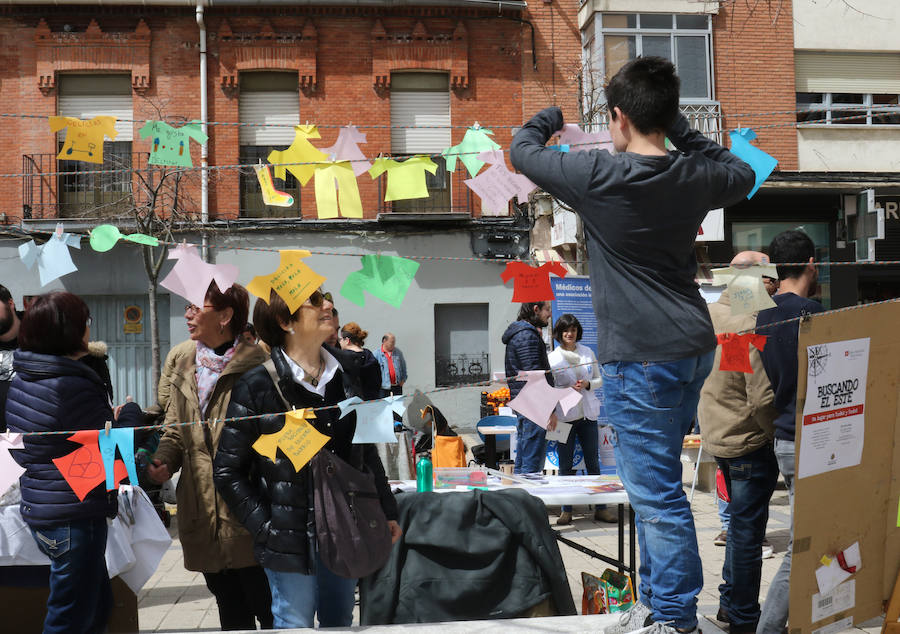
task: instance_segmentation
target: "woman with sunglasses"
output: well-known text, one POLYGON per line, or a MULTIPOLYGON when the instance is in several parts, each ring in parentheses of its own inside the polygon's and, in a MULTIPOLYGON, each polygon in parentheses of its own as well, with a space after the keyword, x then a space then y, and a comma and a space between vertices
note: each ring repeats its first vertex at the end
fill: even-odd
POLYGON ((352 445, 356 424, 355 413, 341 419, 339 409, 333 406, 351 396, 363 396, 358 373, 352 364, 344 364, 323 344, 333 331, 332 305, 318 290, 293 313, 273 290, 268 302, 257 300, 252 318, 261 338, 270 345, 277 387, 267 367, 256 368, 245 375, 235 385, 227 417, 255 417, 225 424, 215 462, 215 483, 219 492, 255 539, 255 553, 270 582, 275 628, 313 628, 316 615, 321 627, 345 627, 351 625, 356 580, 337 576, 324 566, 317 552, 314 518, 311 507, 312 483, 308 464, 297 470, 289 458, 279 450, 274 461, 256 452, 252 446, 262 435, 278 433, 287 422, 283 413, 288 408, 318 408, 309 423, 330 439, 322 451, 330 451, 357 468, 373 472, 382 507, 389 522, 394 542, 402 534, 397 520, 397 506, 384 474, 384 469, 374 445, 352 445))
POLYGON ((222 424, 173 425, 178 422, 224 419, 236 381, 245 373, 265 361, 265 354, 258 346, 248 343, 241 335, 249 314, 249 295, 242 286, 235 284, 222 292, 214 281, 208 288, 203 306, 187 305, 184 312, 190 339, 173 348, 167 357, 159 385, 159 402, 165 413, 166 427, 147 472, 153 482, 162 483, 181 470, 176 492, 178 508, 178 528, 186 569, 203 573, 208 588, 216 598, 222 630, 241 630, 272 627, 271 596, 265 574, 254 558, 252 537, 232 514, 227 505, 216 492, 213 481, 213 463, 222 430, 222 424))

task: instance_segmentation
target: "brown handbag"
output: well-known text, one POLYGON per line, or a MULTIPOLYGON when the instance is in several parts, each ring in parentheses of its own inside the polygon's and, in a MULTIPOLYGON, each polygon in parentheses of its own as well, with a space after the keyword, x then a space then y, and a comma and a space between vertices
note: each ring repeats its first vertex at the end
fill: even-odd
MULTIPOLYGON (((359 446, 354 446, 353 454, 359 457, 360 468, 355 467, 329 451, 321 449, 312 459, 309 465, 313 486, 316 533, 319 555, 323 564, 336 575, 348 578, 363 578, 379 570, 389 559, 392 546, 391 535, 387 519, 381 505, 373 474, 364 467, 359 446)), ((284 396, 280 388, 274 364, 270 359, 263 364, 270 376, 281 399, 289 409, 294 409, 284 396)))

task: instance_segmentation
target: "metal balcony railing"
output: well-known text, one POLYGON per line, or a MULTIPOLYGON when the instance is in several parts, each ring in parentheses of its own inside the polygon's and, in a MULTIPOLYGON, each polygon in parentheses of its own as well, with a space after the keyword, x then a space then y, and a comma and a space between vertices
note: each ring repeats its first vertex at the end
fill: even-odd
MULTIPOLYGON (((106 143, 104 149, 104 162, 100 164, 77 161, 58 160, 55 153, 22 155, 22 195, 23 217, 27 219, 65 217, 100 218, 120 215, 143 203, 147 197, 143 188, 135 184, 136 177, 129 169, 142 169, 147 167, 149 152, 130 152, 130 143, 106 143), (107 173, 101 170, 124 170, 107 173), (55 172, 75 172, 61 175, 55 172), (128 148, 117 147, 124 145, 128 148)), ((146 177, 152 180, 154 175, 147 172, 146 177)))
MULTIPOLYGON (((687 119, 691 126, 718 143, 724 144, 722 111, 719 102, 711 102, 702 104, 681 104, 680 109, 687 119)), ((596 121, 592 125, 595 131, 608 128, 609 120, 608 114, 604 105, 599 107, 596 121)), ((591 131, 588 125, 585 129, 591 131)))
POLYGON ((490 379, 490 358, 488 353, 469 353, 471 354, 436 355, 435 360, 435 367, 436 387, 451 386, 486 381, 490 379))

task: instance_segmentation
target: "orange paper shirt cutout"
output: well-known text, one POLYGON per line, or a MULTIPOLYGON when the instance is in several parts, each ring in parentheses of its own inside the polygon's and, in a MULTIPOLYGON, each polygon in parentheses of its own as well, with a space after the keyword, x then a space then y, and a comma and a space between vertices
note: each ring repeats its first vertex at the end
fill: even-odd
POLYGON ((724 371, 734 371, 748 373, 754 373, 750 363, 749 354, 749 345, 754 345, 758 350, 763 351, 768 336, 751 333, 740 335, 732 333, 717 334, 718 343, 722 346, 721 360, 719 370, 724 371))
MULTIPOLYGON (((99 430, 82 430, 73 434, 67 439, 83 446, 53 461, 80 501, 84 501, 87 495, 100 484, 105 483, 106 476, 98 441, 99 430)), ((123 460, 116 460, 114 466, 114 478, 116 485, 127 478, 127 470, 123 460)))
POLYGON ((558 262, 548 262, 539 267, 533 267, 523 262, 509 262, 501 274, 504 284, 514 277, 514 291, 512 302, 516 303, 550 301, 556 299, 550 284, 549 274, 553 273, 560 277, 565 277, 567 273, 566 269, 558 262))

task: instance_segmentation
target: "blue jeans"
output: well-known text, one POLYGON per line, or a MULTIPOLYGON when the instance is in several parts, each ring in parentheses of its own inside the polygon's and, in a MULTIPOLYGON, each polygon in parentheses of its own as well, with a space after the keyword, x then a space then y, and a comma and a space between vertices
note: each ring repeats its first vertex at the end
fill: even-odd
POLYGON ((640 553, 639 590, 640 600, 651 609, 654 622, 669 623, 682 630, 696 627, 697 596, 702 587, 703 575, 692 512, 682 486, 682 466, 680 458, 684 437, 693 425, 701 388, 712 367, 715 353, 709 352, 699 356, 671 362, 609 362, 601 365, 606 413, 614 432, 614 449, 618 471, 636 515, 640 553))
POLYGON ((546 459, 546 431, 535 423, 521 415, 517 413, 517 454, 514 466, 514 474, 543 472, 546 459))
POLYGON ((726 501, 717 496, 717 512, 720 522, 721 530, 727 532, 729 528, 730 519, 729 502, 726 501))
POLYGON ((39 549, 50 558, 49 596, 43 630, 44 634, 92 633, 105 631, 112 604, 111 587, 105 560, 105 555, 108 527, 105 517, 59 523, 49 528, 32 529, 33 536, 39 549))
MULTIPOLYGON (((582 418, 571 423, 573 425, 566 443, 557 443, 557 450, 559 465, 559 476, 574 475, 573 466, 576 437, 580 443, 583 452, 586 470, 589 475, 600 475, 599 454, 599 433, 597 421, 582 418)), ((563 505, 561 510, 571 512, 572 506, 563 505)))
POLYGON ((731 516, 723 572, 723 583, 719 586, 721 610, 728 616, 731 632, 755 632, 760 618, 759 593, 762 563, 761 551, 768 518, 768 506, 778 478, 778 467, 772 445, 768 445, 749 454, 736 458, 715 458, 722 472, 730 499, 729 510, 731 516))
POLYGON ((788 490, 791 513, 791 529, 790 538, 784 558, 780 567, 770 584, 762 610, 756 634, 770 634, 774 632, 781 632, 787 625, 789 605, 789 587, 793 540, 793 518, 795 463, 795 442, 776 438, 774 450, 778 465, 788 490))
POLYGON ((277 571, 266 568, 265 573, 268 578, 272 596, 272 611, 275 629, 298 628, 314 628, 314 617, 318 615, 319 627, 349 627, 352 622, 354 602, 354 591, 358 580, 339 577, 323 565, 317 553, 316 558, 316 574, 309 575, 293 572, 277 571))

